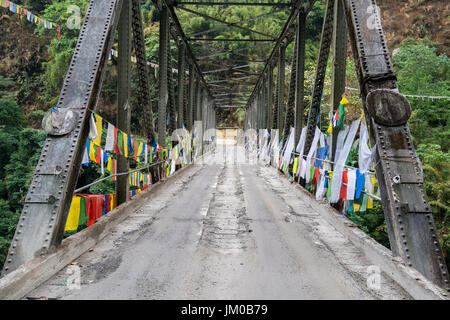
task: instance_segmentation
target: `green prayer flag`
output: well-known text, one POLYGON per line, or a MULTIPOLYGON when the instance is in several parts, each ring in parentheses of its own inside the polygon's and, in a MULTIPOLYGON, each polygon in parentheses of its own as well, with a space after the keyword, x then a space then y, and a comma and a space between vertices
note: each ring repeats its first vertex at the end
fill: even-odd
POLYGON ((369 195, 365 194, 363 196, 362 206, 361 204, 360 212, 365 212, 367 207, 368 200, 368 196, 369 195))
POLYGON ((118 129, 117 140, 118 145, 121 155, 125 155, 123 140, 123 132, 119 130, 118 129))
POLYGON ((342 104, 340 104, 338 111, 338 117, 336 126, 341 130, 345 129, 344 128, 344 125, 346 118, 344 110, 344 105, 342 104))
POLYGON ((328 185, 328 187, 326 195, 327 199, 330 199, 331 195, 331 188, 332 182, 332 178, 329 178, 328 185))
POLYGON ((79 226, 86 225, 87 225, 88 220, 88 216, 86 211, 86 207, 85 198, 83 197, 81 197, 80 202, 80 209, 79 222, 79 226))

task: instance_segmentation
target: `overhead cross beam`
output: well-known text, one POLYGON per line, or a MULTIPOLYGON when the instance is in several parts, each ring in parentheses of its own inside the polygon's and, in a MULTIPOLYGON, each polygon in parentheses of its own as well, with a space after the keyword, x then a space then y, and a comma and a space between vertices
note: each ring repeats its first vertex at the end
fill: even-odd
POLYGON ((190 41, 202 41, 221 42, 225 42, 229 41, 238 42, 273 42, 277 40, 275 39, 249 39, 229 38, 186 38, 190 41))
MULTIPOLYGON (((235 25, 241 24, 247 22, 253 21, 258 19, 264 17, 277 13, 283 12, 287 10, 288 10, 288 8, 284 8, 284 9, 273 11, 260 15, 250 18, 235 22, 232 24, 235 25)), ((213 32, 219 31, 225 29, 229 27, 230 26, 227 25, 223 26, 211 29, 193 34, 188 35, 188 37, 193 37, 202 35, 207 34, 213 32)))
POLYGON ((181 1, 179 2, 175 2, 174 5, 176 6, 180 5, 184 5, 215 6, 262 6, 283 7, 290 7, 293 5, 290 3, 280 3, 268 2, 270 3, 262 2, 253 2, 255 3, 249 2, 212 2, 208 1, 202 2, 191 2, 181 1))
POLYGON ((219 69, 202 72, 203 74, 214 73, 224 71, 229 71, 242 68, 248 67, 256 65, 263 64, 263 62, 256 62, 258 63, 254 63, 243 65, 233 66, 226 68, 219 69))
POLYGON ((228 54, 235 54, 235 53, 247 50, 250 50, 267 46, 271 45, 271 43, 264 43, 266 44, 261 44, 250 47, 241 48, 237 49, 234 49, 230 51, 225 51, 213 54, 210 55, 197 57, 197 60, 200 60, 217 56, 228 54))
POLYGON ((291 26, 297 18, 299 12, 301 11, 305 14, 308 14, 315 2, 315 0, 308 0, 304 5, 299 1, 295 4, 294 8, 291 12, 291 14, 288 19, 284 26, 282 31, 268 59, 263 71, 262 70, 261 75, 259 78, 252 94, 248 103, 249 105, 256 93, 256 90, 259 84, 262 80, 264 74, 268 68, 272 60, 276 55, 286 36, 287 36, 291 26))
POLYGON ((179 9, 183 10, 202 17, 208 19, 221 23, 222 23, 230 27, 234 27, 237 28, 267 37, 273 40, 277 40, 273 36, 265 33, 261 32, 245 27, 241 26, 236 23, 231 23, 211 16, 192 10, 186 8, 180 7, 179 9))

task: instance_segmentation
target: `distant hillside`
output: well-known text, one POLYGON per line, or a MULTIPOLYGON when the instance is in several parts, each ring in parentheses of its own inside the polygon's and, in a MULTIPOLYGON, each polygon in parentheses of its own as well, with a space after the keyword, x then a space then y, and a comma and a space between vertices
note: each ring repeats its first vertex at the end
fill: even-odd
POLYGON ((448 56, 450 56, 450 2, 445 0, 376 0, 382 12, 382 23, 391 53, 406 37, 421 38, 429 37, 434 42, 441 43, 438 46, 440 52, 444 52, 448 56))

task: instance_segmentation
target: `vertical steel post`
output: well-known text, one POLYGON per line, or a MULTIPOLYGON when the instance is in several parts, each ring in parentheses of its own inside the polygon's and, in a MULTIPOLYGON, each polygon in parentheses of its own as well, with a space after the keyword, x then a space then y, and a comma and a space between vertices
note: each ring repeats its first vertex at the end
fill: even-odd
POLYGON ((168 65, 167 69, 168 89, 169 95, 168 114, 169 118, 168 135, 170 135, 176 130, 177 124, 177 113, 178 109, 175 95, 175 91, 174 76, 172 70, 172 57, 170 41, 171 40, 169 35, 168 44, 168 65))
POLYGON ((295 105, 295 146, 297 146, 299 142, 300 135, 303 127, 304 107, 304 83, 305 61, 305 51, 306 29, 306 13, 300 12, 297 19, 296 42, 297 58, 296 63, 297 67, 296 74, 296 82, 295 105))
POLYGON ((187 126, 189 131, 192 131, 193 127, 193 120, 194 104, 195 88, 194 69, 192 64, 190 62, 189 67, 189 99, 187 115, 188 117, 187 122, 187 126))
POLYGON ((327 0, 327 6, 323 23, 322 33, 315 79, 311 103, 308 117, 307 130, 304 153, 308 154, 313 139, 318 117, 320 117, 320 108, 323 91, 326 69, 330 48, 333 29, 333 22, 334 4, 335 0, 327 0))
POLYGON ((284 125, 283 134, 285 138, 283 142, 284 146, 286 144, 288 136, 289 136, 291 127, 294 127, 295 121, 295 102, 296 88, 297 90, 296 84, 297 62, 297 41, 295 41, 294 46, 294 53, 292 61, 292 67, 290 81, 289 85, 288 102, 286 107, 284 125))
POLYGON ((284 102, 285 82, 285 58, 286 44, 284 44, 280 47, 280 51, 278 65, 278 86, 277 90, 278 94, 277 107, 278 114, 277 118, 278 122, 277 126, 279 130, 279 136, 281 141, 282 130, 284 126, 284 116, 285 110, 284 106, 285 106, 284 102))
MULTIPOLYGON (((332 88, 332 110, 334 114, 339 106, 341 98, 345 92, 346 66, 347 46, 347 29, 344 8, 342 0, 336 0, 334 6, 333 41, 332 39, 333 53, 332 88)), ((330 152, 330 160, 334 161, 336 149, 337 138, 339 131, 339 127, 333 128, 332 140, 332 144, 330 152)))
MULTIPOLYGON (((131 25, 131 7, 129 1, 125 1, 123 4, 118 27, 118 40, 119 44, 118 51, 118 96, 117 119, 117 125, 118 129, 130 134, 131 114, 131 108, 129 104, 130 84, 130 68, 131 46, 131 39, 130 35, 131 25)), ((129 190, 128 175, 117 176, 116 186, 117 198, 117 206, 127 201, 129 197, 129 190)), ((127 158, 123 155, 119 155, 117 158, 117 173, 129 172, 129 163, 127 158)))
POLYGON ((273 103, 273 66, 271 63, 268 68, 268 119, 268 129, 270 134, 272 129, 274 128, 273 119, 274 112, 273 111, 274 108, 273 103))
POLYGON ((159 82, 158 119, 158 144, 166 148, 166 122, 167 120, 166 115, 168 103, 168 81, 167 77, 168 63, 168 56, 169 34, 169 13, 167 8, 164 4, 160 13, 160 27, 159 50, 159 57, 160 67, 159 78, 159 82))
POLYGON ((178 116, 177 127, 182 128, 185 122, 184 115, 184 102, 185 96, 184 98, 185 76, 185 47, 184 42, 180 41, 178 56, 178 116))

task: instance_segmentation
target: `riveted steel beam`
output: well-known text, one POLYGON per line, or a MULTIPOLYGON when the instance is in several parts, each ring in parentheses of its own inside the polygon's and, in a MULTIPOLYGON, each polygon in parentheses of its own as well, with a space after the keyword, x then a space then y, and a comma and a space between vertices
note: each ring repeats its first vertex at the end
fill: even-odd
POLYGON ((167 6, 163 5, 160 11, 160 27, 159 50, 159 61, 160 65, 159 80, 159 85, 158 92, 159 90, 158 109, 158 144, 164 147, 166 146, 166 122, 167 120, 166 115, 169 102, 168 74, 167 69, 168 71, 169 40, 169 12, 167 6))
POLYGON ((184 95, 185 79, 185 46, 183 42, 179 47, 178 56, 178 112, 178 119, 177 124, 178 128, 182 128, 183 124, 185 123, 184 114, 184 109, 185 99, 184 95))
POLYGON ((262 6, 283 7, 289 7, 293 5, 290 3, 285 3, 271 2, 273 3, 265 2, 220 2, 202 1, 196 2, 180 1, 175 3, 176 6, 181 5, 190 5, 203 6, 201 5, 208 6, 262 6))
POLYGON ((47 136, 27 195, 24 200, 24 206, 3 269, 3 274, 9 273, 24 263, 41 255, 51 252, 61 243, 68 214, 79 173, 80 167, 88 136, 90 114, 88 110, 95 110, 118 22, 123 1, 117 0, 93 1, 89 5, 58 101, 57 107, 65 125, 70 127, 66 130, 61 126, 61 133, 50 132, 47 136), (48 168, 57 168, 52 175, 48 174, 48 168))
POLYGON ((273 70, 274 72, 273 67, 270 63, 269 66, 267 70, 268 92, 268 127, 269 133, 273 128, 273 70))
POLYGON ((296 46, 297 58, 296 63, 297 67, 296 74, 296 81, 295 104, 295 146, 297 146, 299 142, 300 135, 303 127, 304 109, 304 82, 305 78, 304 74, 305 70, 305 52, 306 30, 306 15, 302 12, 300 12, 297 19, 296 42, 296 46))
POLYGON ((411 113, 410 105, 404 96, 398 93, 397 83, 381 23, 381 19, 374 0, 345 0, 344 5, 353 54, 359 81, 365 116, 370 129, 372 147, 376 146, 376 173, 392 252, 402 258, 408 266, 413 267, 436 284, 450 291, 448 272, 438 239, 430 205, 426 201, 420 161, 416 154, 407 121, 411 113))
POLYGON ((194 99, 194 92, 195 88, 194 83, 194 74, 193 67, 190 63, 189 66, 189 82, 188 87, 189 97, 187 115, 187 128, 190 132, 192 129, 193 119, 194 99))
MULTIPOLYGON (((333 38, 332 42, 333 50, 333 61, 332 84, 332 109, 334 114, 339 106, 340 102, 345 91, 347 44, 347 29, 343 2, 340 0, 335 2, 333 30, 333 38)), ((336 150, 337 138, 340 131, 338 127, 333 128, 332 140, 332 144, 330 152, 330 160, 334 161, 336 150)))
MULTIPOLYGON (((131 46, 130 28, 131 24, 131 5, 129 1, 125 1, 121 9, 118 31, 119 52, 118 63, 118 95, 117 120, 117 129, 130 133, 131 123, 131 108, 129 104, 130 84, 130 68, 131 46)), ((127 175, 117 176, 116 186, 117 200, 117 206, 129 200, 129 180, 127 175)), ((129 160, 123 155, 119 155, 117 158, 117 173, 128 172, 129 170, 129 160)))
POLYGON ((148 143, 152 144, 155 138, 152 100, 149 93, 151 92, 150 85, 150 74, 152 77, 153 82, 155 82, 153 71, 151 74, 147 63, 147 59, 145 49, 145 44, 141 10, 141 5, 139 0, 132 0, 132 19, 133 41, 137 63, 138 80, 137 95, 137 105, 134 109, 142 114, 144 134, 147 138, 148 143))
POLYGON ((312 143, 316 126, 318 122, 317 120, 320 115, 320 108, 323 91, 327 63, 331 44, 331 40, 333 31, 334 4, 336 0, 328 0, 324 19, 323 23, 321 40, 317 65, 315 79, 310 107, 307 124, 307 130, 304 153, 308 154, 310 148, 312 143))
POLYGON ((276 100, 277 108, 278 113, 277 118, 278 123, 276 128, 280 130, 280 140, 282 135, 281 135, 284 125, 284 118, 285 108, 284 99, 285 87, 284 89, 285 81, 285 57, 286 45, 281 45, 278 58, 277 83, 277 102, 276 100))

